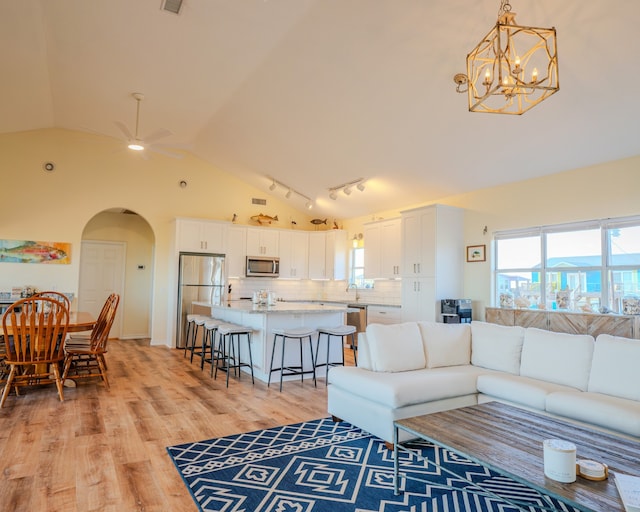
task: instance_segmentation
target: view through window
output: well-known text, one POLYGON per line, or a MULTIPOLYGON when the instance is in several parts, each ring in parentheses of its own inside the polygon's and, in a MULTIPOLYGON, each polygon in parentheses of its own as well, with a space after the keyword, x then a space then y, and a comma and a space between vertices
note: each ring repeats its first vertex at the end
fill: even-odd
POLYGON ((611 312, 625 314, 640 314, 640 217, 621 219, 610 219, 577 224, 533 228, 525 230, 500 232, 495 235, 495 289, 496 305, 509 308, 542 309, 587 312, 611 312))

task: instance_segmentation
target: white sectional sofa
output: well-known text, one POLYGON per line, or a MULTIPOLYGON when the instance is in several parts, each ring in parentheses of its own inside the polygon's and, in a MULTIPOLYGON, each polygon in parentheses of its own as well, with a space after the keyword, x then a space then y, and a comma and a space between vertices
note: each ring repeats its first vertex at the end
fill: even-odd
POLYGON ((358 367, 332 367, 328 379, 328 411, 335 417, 357 426, 389 442, 393 441, 393 420, 496 400, 595 426, 640 440, 640 341, 602 334, 595 340, 592 336, 558 333, 533 328, 509 327, 475 321, 470 324, 446 324, 431 322, 413 322, 391 325, 370 324, 358 339, 358 367))

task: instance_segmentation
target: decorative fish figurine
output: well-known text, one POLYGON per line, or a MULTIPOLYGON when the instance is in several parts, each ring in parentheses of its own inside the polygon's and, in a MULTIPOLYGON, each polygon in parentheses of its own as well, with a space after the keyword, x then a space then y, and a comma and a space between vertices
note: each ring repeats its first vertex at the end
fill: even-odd
POLYGON ((278 221, 278 217, 277 215, 273 217, 266 215, 262 214, 251 216, 250 218, 252 221, 257 222, 261 225, 270 224, 275 221, 276 222, 278 221))
POLYGON ((316 218, 311 220, 310 223, 316 225, 316 226, 322 224, 327 224, 327 219, 324 219, 324 220, 316 218))

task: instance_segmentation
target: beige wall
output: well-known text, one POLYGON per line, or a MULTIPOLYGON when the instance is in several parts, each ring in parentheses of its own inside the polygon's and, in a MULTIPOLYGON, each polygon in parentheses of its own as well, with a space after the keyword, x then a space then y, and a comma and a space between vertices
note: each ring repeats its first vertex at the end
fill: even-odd
MULTIPOLYGON (((640 215, 640 156, 579 169, 527 181, 523 181, 452 197, 443 198, 436 202, 465 208, 465 245, 487 245, 487 262, 464 263, 464 296, 473 299, 474 319, 484 319, 484 308, 491 304, 492 276, 491 243, 493 232, 503 230, 565 223, 577 221, 640 215), (486 225, 487 233, 482 233, 486 225)), ((371 221, 371 215, 357 219, 352 219, 344 225, 350 236, 361 231, 363 223, 371 221)), ((377 212, 374 217, 390 218, 399 216, 399 211, 377 212)))
MULTIPOLYGON (((178 160, 158 156, 148 160, 133 158, 122 150, 119 141, 78 132, 56 129, 0 135, 0 186, 3 194, 0 236, 4 238, 47 240, 73 243, 72 264, 67 267, 0 263, 0 289, 27 284, 45 287, 55 284, 58 290, 77 292, 80 242, 84 228, 97 213, 113 207, 127 208, 140 214, 150 225, 155 239, 152 306, 152 343, 170 344, 167 319, 174 312, 169 310, 170 296, 173 292, 171 257, 172 222, 175 217, 196 217, 228 220, 236 212, 242 223, 247 223, 250 216, 259 213, 278 214, 280 219, 309 219, 283 201, 270 200, 267 208, 251 206, 251 197, 265 197, 266 194, 191 156, 178 160), (56 171, 47 175, 42 169, 44 161, 54 161, 57 166, 56 171), (182 190, 177 183, 184 178, 190 184, 182 190)), ((484 317, 484 307, 491 302, 491 275, 490 242, 494 231, 522 227, 561 223, 573 221, 640 214, 640 156, 627 159, 584 168, 550 176, 442 199, 438 202, 465 208, 465 245, 487 244, 489 259, 486 263, 467 263, 464 270, 465 296, 474 300, 474 317, 484 317), (481 233, 486 224, 489 233, 481 233)), ((372 219, 371 215, 343 223, 351 235, 362 231, 362 224, 372 219)), ((376 218, 398 216, 400 211, 375 213, 376 218)))
POLYGON ((32 285, 77 293, 78 287, 80 244, 85 226, 98 213, 111 208, 125 208, 136 212, 149 223, 155 240, 152 274, 152 344, 170 344, 168 318, 174 314, 169 307, 175 286, 172 280, 172 248, 173 220, 177 217, 189 217, 228 220, 237 212, 239 223, 248 224, 250 216, 260 213, 278 215, 280 219, 297 219, 299 225, 311 219, 290 206, 294 202, 269 198, 267 207, 251 205, 252 197, 266 198, 266 194, 190 155, 180 160, 154 154, 146 161, 123 150, 121 142, 115 139, 60 129, 48 129, 0 135, 0 188, 2 195, 0 222, 0 238, 68 242, 72 244, 72 263, 68 265, 55 265, 0 263, 0 290, 7 290, 14 286, 32 285), (43 172, 42 165, 48 161, 54 162, 57 168, 51 173, 43 172), (180 179, 189 183, 184 189, 179 186, 180 179))

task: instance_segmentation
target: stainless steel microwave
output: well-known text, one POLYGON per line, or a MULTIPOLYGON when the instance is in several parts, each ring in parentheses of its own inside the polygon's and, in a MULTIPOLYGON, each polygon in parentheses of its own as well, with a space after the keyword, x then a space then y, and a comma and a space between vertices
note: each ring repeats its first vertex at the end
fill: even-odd
POLYGON ((279 258, 275 257, 265 257, 247 256, 246 261, 246 277, 279 277, 279 258))

